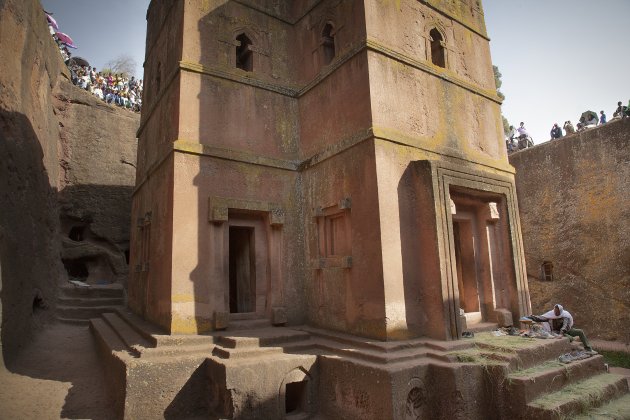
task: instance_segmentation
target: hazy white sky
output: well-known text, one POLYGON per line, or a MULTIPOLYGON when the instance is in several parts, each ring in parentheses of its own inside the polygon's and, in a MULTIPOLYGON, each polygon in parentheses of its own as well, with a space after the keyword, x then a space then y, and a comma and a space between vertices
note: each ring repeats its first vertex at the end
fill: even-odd
POLYGON ((503 106, 503 113, 512 125, 517 126, 522 120, 537 144, 549 140, 549 133, 554 122, 562 125, 568 119, 575 125, 582 112, 589 110, 599 113, 603 109, 610 120, 619 100, 627 105, 630 98, 630 47, 628 41, 628 29, 630 25, 630 0, 483 0, 487 30, 491 39, 491 51, 494 64, 498 66, 503 76, 501 90, 506 96, 503 106))
MULTIPOLYGON (((603 109, 610 119, 619 100, 627 104, 630 97, 630 48, 628 44, 628 28, 630 24, 630 0, 483 0, 486 23, 491 42, 492 59, 502 73, 503 85, 501 89, 506 96, 502 112, 514 126, 523 121, 537 143, 548 140, 551 127, 555 121, 562 125, 564 121, 570 120, 575 124, 583 111, 592 110, 598 113, 603 109)), ((74 53, 85 58, 99 70, 106 62, 122 54, 129 54, 137 60, 136 76, 142 77, 146 28, 146 10, 151 0, 41 0, 44 9, 54 13, 62 31, 71 36, 79 48, 74 53)))

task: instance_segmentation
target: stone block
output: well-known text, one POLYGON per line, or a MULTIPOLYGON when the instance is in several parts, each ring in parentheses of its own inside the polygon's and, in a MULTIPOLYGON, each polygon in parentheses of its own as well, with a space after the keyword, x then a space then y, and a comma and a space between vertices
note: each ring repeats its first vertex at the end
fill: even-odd
POLYGON ((223 330, 227 328, 229 323, 229 314, 230 313, 226 312, 215 311, 213 317, 213 326, 215 330, 223 330))
POLYGON ((287 323, 287 318, 286 307, 276 307, 272 308, 272 324, 275 325, 283 325, 287 323))
POLYGON ((513 325, 512 312, 505 309, 496 309, 495 311, 496 321, 500 328, 501 327, 508 327, 513 325))

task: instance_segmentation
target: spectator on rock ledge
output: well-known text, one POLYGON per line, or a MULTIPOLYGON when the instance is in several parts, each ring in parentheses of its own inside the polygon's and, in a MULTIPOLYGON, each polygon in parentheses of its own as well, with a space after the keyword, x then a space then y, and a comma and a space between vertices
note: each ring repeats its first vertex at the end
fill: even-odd
POLYGON ((562 129, 557 125, 559 124, 555 123, 552 128, 550 133, 551 137, 551 139, 558 139, 562 137, 562 129))

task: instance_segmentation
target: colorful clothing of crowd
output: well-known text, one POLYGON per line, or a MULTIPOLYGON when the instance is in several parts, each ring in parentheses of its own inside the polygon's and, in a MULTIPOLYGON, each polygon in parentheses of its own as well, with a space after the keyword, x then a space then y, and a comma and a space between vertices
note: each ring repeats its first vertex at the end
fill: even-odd
POLYGON ((83 89, 91 93, 107 103, 115 105, 137 112, 141 112, 142 104, 143 81, 134 79, 136 77, 127 78, 121 74, 103 74, 90 66, 80 66, 69 61, 69 69, 71 73, 71 78, 73 83, 83 89))
POLYGON ((71 79, 74 84, 96 96, 107 103, 115 105, 140 113, 142 106, 143 80, 136 80, 134 76, 129 79, 122 74, 114 74, 110 73, 106 74, 96 71, 96 69, 88 65, 78 65, 73 57, 68 48, 77 48, 71 38, 67 35, 58 31, 59 27, 56 21, 50 13, 46 12, 47 23, 51 34, 58 47, 62 57, 69 69, 71 74, 71 79))

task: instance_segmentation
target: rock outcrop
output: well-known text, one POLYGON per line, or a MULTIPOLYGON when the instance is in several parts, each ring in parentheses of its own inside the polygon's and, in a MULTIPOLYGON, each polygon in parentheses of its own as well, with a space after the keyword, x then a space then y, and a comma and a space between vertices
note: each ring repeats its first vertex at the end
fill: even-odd
POLYGON ((105 104, 70 83, 68 71, 48 30, 45 16, 38 0, 0 0, 0 150, 0 232, 1 342, 4 359, 9 361, 30 338, 34 329, 54 316, 58 285, 66 280, 69 271, 86 269, 88 275, 76 276, 91 282, 124 282, 127 272, 126 253, 128 249, 131 194, 135 178, 135 132, 139 123, 139 115, 105 104))
POLYGON ((0 232, 0 264, 2 272, 2 341, 4 358, 8 362, 28 340, 35 326, 51 317, 54 307, 57 280, 63 268, 59 257, 57 195, 59 180, 59 127, 53 104, 58 81, 67 71, 46 27, 44 14, 37 0, 8 0, 0 2, 0 124, 0 232))
POLYGON ((516 182, 533 313, 541 313, 548 310, 556 303, 562 303, 574 316, 577 327, 585 329, 589 335, 630 343, 630 221, 630 119, 614 121, 602 126, 512 154, 509 162, 516 167, 516 182), (547 270, 554 280, 543 280, 542 265, 546 262, 547 270))
POLYGON ((125 282, 128 269, 129 232, 131 207, 131 196, 135 181, 136 144, 135 133, 139 124, 139 114, 108 105, 90 94, 63 80, 56 95, 55 109, 60 125, 60 143, 61 149, 60 164, 62 169, 60 185, 59 203, 62 243, 62 258, 70 276, 93 283, 125 282))

